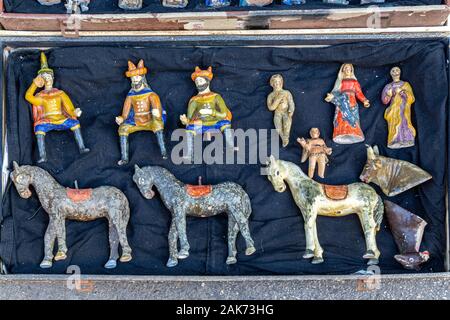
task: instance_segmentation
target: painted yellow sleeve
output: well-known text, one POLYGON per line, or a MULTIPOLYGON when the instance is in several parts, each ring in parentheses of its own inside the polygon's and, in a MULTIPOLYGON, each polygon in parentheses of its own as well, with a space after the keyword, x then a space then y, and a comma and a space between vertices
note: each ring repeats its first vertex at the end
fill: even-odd
POLYGON ((34 105, 39 106, 43 104, 43 99, 39 98, 34 95, 37 89, 37 87, 35 83, 33 81, 31 85, 26 92, 25 97, 25 98, 30 104, 34 105))
POLYGON ((76 118, 75 112, 75 108, 71 100, 68 95, 64 92, 62 92, 61 96, 61 100, 64 108, 67 113, 72 117, 76 118))

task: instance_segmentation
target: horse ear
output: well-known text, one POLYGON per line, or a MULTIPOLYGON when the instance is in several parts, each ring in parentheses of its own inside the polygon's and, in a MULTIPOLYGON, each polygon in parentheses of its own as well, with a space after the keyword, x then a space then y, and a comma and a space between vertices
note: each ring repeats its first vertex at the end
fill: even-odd
POLYGON ((379 155, 379 150, 377 145, 375 145, 374 144, 373 149, 375 155, 379 155))
POLYGON ((135 173, 141 172, 142 170, 136 163, 135 166, 135 173))
POLYGON ((13 168, 14 170, 18 170, 19 168, 19 166, 17 162, 15 161, 13 161, 13 168))
POLYGON ((367 159, 370 160, 374 160, 375 158, 375 156, 373 148, 371 146, 367 145, 366 148, 367 146, 367 159))

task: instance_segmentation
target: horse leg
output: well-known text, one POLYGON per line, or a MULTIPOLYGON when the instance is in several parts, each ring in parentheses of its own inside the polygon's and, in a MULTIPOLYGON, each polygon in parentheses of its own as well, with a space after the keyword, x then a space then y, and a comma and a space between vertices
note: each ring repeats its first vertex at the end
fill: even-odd
POLYGON ((366 246, 367 251, 363 256, 364 259, 369 259, 367 265, 373 265, 378 264, 378 260, 380 253, 377 247, 376 240, 376 223, 371 215, 371 211, 367 209, 363 209, 363 211, 357 216, 359 216, 363 231, 365 236, 366 246))
POLYGON ((109 236, 110 254, 109 259, 107 262, 104 266, 105 268, 110 269, 116 268, 117 264, 117 261, 119 257, 119 250, 118 252, 119 244, 119 239, 118 232, 116 228, 110 219, 108 219, 109 225, 109 236))
POLYGON ((175 212, 175 213, 173 217, 175 219, 176 227, 180 241, 180 244, 181 248, 179 253, 178 254, 178 259, 186 259, 189 255, 189 250, 190 248, 186 232, 186 216, 184 212, 180 210, 181 211, 175 212))
POLYGON ((314 242, 315 244, 314 257, 312 261, 313 264, 318 264, 323 263, 324 259, 323 258, 323 250, 319 242, 317 232, 317 222, 315 222, 314 225, 313 230, 314 242))
POLYGON ((54 241, 55 243, 56 235, 55 222, 51 217, 49 223, 49 224, 45 233, 44 240, 44 258, 40 264, 41 269, 42 268, 48 268, 52 267, 53 255, 54 241))
POLYGON ((110 210, 108 214, 113 224, 117 231, 117 233, 122 250, 122 254, 120 258, 120 262, 128 262, 132 260, 132 256, 131 253, 132 251, 127 239, 127 225, 129 218, 129 214, 127 215, 126 208, 115 208, 110 210))
POLYGON ((314 238, 314 234, 313 230, 316 223, 316 219, 317 215, 312 212, 308 212, 305 210, 306 211, 304 215, 303 214, 304 220, 304 225, 306 241, 306 249, 304 254, 303 257, 305 259, 313 258, 314 257, 315 247, 314 238))
POLYGON ((66 236, 66 232, 65 219, 60 219, 56 220, 56 230, 58 245, 58 251, 55 257, 55 261, 65 260, 67 257, 66 252, 67 254, 66 236))
POLYGON ((233 216, 229 215, 228 218, 228 256, 226 262, 226 264, 231 265, 229 264, 234 264, 237 262, 236 255, 237 254, 236 241, 239 230, 239 227, 236 221, 233 216))
POLYGON ((248 223, 248 219, 244 215, 244 209, 240 210, 234 209, 235 210, 230 210, 229 215, 234 218, 237 223, 243 237, 244 237, 246 244, 247 249, 246 247, 245 255, 252 255, 256 250, 254 246, 254 242, 251 236, 248 223))
POLYGON ((177 250, 178 234, 175 222, 173 220, 170 227, 168 238, 169 248, 169 259, 167 262, 166 266, 169 267, 173 267, 177 265, 178 263, 178 254, 177 250))

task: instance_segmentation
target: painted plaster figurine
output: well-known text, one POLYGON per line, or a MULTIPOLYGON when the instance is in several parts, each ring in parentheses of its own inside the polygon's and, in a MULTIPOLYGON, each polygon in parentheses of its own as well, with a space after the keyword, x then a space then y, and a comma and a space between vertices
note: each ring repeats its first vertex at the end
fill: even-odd
POLYGON ((284 0, 281 2, 285 5, 301 5, 306 3, 306 0, 284 0))
POLYGON ((414 94, 411 86, 408 82, 400 80, 401 72, 400 67, 393 67, 390 72, 393 81, 384 87, 382 94, 382 101, 385 105, 389 104, 389 106, 386 110, 384 116, 388 124, 388 140, 387 145, 389 148, 396 149, 414 146, 414 140, 416 135, 416 131, 411 121, 411 107, 415 100, 414 94))
POLYGON ((185 8, 188 4, 188 0, 162 0, 162 3, 164 7, 185 8))
POLYGON ((54 79, 54 74, 53 70, 49 68, 45 54, 41 52, 41 68, 38 72, 38 76, 33 81, 33 82, 26 92, 25 98, 32 106, 34 125, 34 130, 37 140, 39 155, 38 164, 47 161, 45 142, 45 137, 48 132, 55 130, 61 131, 70 129, 73 133, 81 154, 91 151, 85 147, 80 128, 80 123, 78 119, 82 112, 79 108, 75 108, 69 96, 63 91, 53 87, 54 79), (44 87, 44 89, 36 94, 36 89, 44 87))
POLYGON ((347 185, 338 186, 321 184, 313 180, 303 173, 300 167, 291 162, 276 159, 271 155, 267 165, 267 177, 277 192, 285 192, 287 183, 290 188, 293 197, 303 216, 306 238, 306 250, 302 258, 306 259, 313 258, 312 264, 323 263, 323 251, 318 239, 316 221, 318 215, 334 217, 340 217, 355 213, 359 217, 365 236, 367 252, 362 257, 368 259, 368 265, 377 264, 380 254, 376 242, 376 232, 380 229, 380 225, 383 218, 384 206, 381 198, 372 187, 363 183, 354 183, 347 185))
POLYGON ((153 131, 156 135, 162 157, 165 159, 167 158, 167 153, 164 140, 164 126, 166 119, 166 113, 161 104, 160 98, 149 86, 146 79, 147 69, 144 65, 144 61, 140 60, 137 66, 130 61, 128 63, 128 71, 124 74, 131 79, 131 89, 128 94, 123 106, 122 116, 116 117, 116 122, 119 126, 118 132, 120 137, 121 155, 121 159, 117 164, 124 165, 129 162, 129 142, 128 140, 129 134, 140 131, 153 131))
POLYGON ((405 269, 416 270, 416 271, 420 270, 422 264, 428 261, 430 256, 428 251, 420 252, 420 248, 424 231, 427 224, 423 219, 405 209, 390 201, 386 200, 384 201, 386 216, 395 241, 400 252, 401 253, 394 256, 395 260, 401 264, 405 269))
POLYGON ((208 7, 215 8, 228 6, 232 3, 228 0, 205 0, 205 6, 208 7))
POLYGON ((240 0, 239 5, 242 6, 260 6, 260 7, 269 5, 274 1, 272 0, 240 0))
POLYGON ((66 10, 68 14, 78 13, 82 12, 85 12, 89 10, 89 5, 91 0, 66 0, 66 5, 65 3, 66 10))
POLYGON ((427 181, 433 178, 431 175, 422 169, 415 165, 406 161, 386 157, 379 155, 378 147, 367 146, 367 161, 360 176, 361 181, 368 183, 372 182, 380 187, 384 194, 391 197, 399 194, 427 181))
POLYGON ((322 3, 330 4, 347 5, 350 3, 348 0, 321 0, 324 2, 322 3))
POLYGON ((61 3, 61 0, 37 0, 41 5, 48 6, 59 4, 61 3))
POLYGON ((267 96, 267 105, 269 110, 274 112, 274 124, 277 131, 282 140, 283 147, 288 146, 293 114, 295 110, 295 104, 291 92, 287 90, 283 89, 283 78, 280 74, 276 74, 271 77, 270 84, 274 90, 267 96))
POLYGON ((297 142, 302 146, 303 150, 301 161, 302 163, 309 159, 308 176, 311 178, 313 178, 316 166, 318 164, 318 173, 319 177, 324 178, 325 170, 326 165, 329 161, 327 156, 332 154, 332 149, 327 147, 324 140, 320 138, 320 132, 318 128, 311 128, 310 133, 311 139, 298 138, 297 142))
POLYGON ((119 8, 126 10, 138 10, 142 8, 143 4, 143 0, 119 0, 118 4, 119 8))
POLYGON ((190 78, 194 81, 199 94, 190 99, 187 113, 180 116, 181 123, 186 125, 187 142, 188 146, 186 158, 193 159, 194 137, 196 134, 200 134, 220 131, 224 133, 226 144, 228 148, 234 148, 233 134, 231 128, 231 123, 232 115, 221 95, 210 90, 210 83, 213 78, 212 66, 206 70, 202 70, 198 67, 196 67, 190 78))
POLYGON ((333 103, 336 107, 333 125, 334 125, 333 137, 333 141, 340 144, 351 144, 361 142, 365 139, 363 132, 360 125, 359 109, 357 100, 361 101, 366 108, 370 107, 370 101, 364 96, 359 83, 355 76, 353 65, 348 63, 341 66, 339 73, 332 92, 327 94, 325 101, 333 103))
POLYGON ((249 230, 248 219, 252 212, 250 198, 241 186, 232 182, 227 182, 214 185, 202 185, 199 178, 199 185, 187 185, 176 179, 174 175, 164 168, 156 166, 149 166, 142 169, 135 165, 135 173, 132 179, 137 185, 142 195, 147 199, 152 199, 156 193, 151 189, 155 186, 158 190, 164 205, 171 211, 172 219, 169 234, 169 259, 166 267, 175 267, 178 263, 178 259, 184 259, 188 257, 190 248, 186 234, 186 216, 201 217, 209 217, 224 213, 228 213, 228 253, 227 264, 235 264, 237 260, 236 238, 240 231, 246 242, 246 255, 252 255, 256 250, 249 230), (180 240, 181 250, 177 248, 178 239, 180 240))
POLYGON ((109 232, 110 254, 109 258, 104 268, 115 268, 119 257, 118 247, 120 243, 122 249, 121 262, 127 262, 132 259, 130 247, 127 240, 126 230, 130 215, 129 203, 125 195, 116 187, 104 186, 93 189, 70 189, 62 186, 46 171, 39 167, 26 165, 20 166, 13 161, 13 170, 10 176, 20 196, 25 199, 31 198, 32 193, 29 186, 33 186, 43 208, 49 214, 49 224, 45 233, 44 242, 44 257, 40 265, 41 268, 51 268, 53 260, 58 261, 66 259, 67 255, 65 220, 84 221, 90 221, 102 218, 107 218, 109 223, 109 232), (55 239, 58 244, 58 251, 54 257, 53 253, 55 239))

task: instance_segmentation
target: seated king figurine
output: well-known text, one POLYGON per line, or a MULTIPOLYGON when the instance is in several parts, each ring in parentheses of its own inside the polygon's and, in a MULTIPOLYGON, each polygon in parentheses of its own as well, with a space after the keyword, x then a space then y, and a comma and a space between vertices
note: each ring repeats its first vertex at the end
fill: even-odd
POLYGON ((53 87, 54 79, 54 74, 53 70, 49 68, 45 54, 41 51, 41 68, 38 72, 38 76, 33 81, 33 82, 26 92, 25 99, 32 104, 32 108, 34 123, 34 132, 36 136, 39 153, 39 157, 38 164, 47 161, 45 142, 46 133, 53 130, 62 131, 70 129, 74 134, 79 150, 81 154, 86 153, 90 151, 84 144, 81 132, 79 120, 77 118, 81 116, 81 109, 75 108, 69 96, 63 91, 53 87), (37 89, 44 87, 45 89, 35 94, 37 89))
POLYGON ((213 78, 212 68, 211 66, 206 70, 202 70, 197 66, 191 76, 191 78, 195 83, 198 93, 190 99, 188 107, 187 113, 180 116, 181 123, 186 125, 187 143, 187 155, 184 157, 193 160, 194 135, 219 131, 224 133, 226 144, 228 148, 234 148, 234 138, 231 129, 231 123, 232 115, 221 95, 210 90, 210 83, 213 78))
POLYGON ((166 119, 166 113, 163 109, 159 97, 149 86, 146 79, 147 69, 144 65, 144 61, 140 60, 137 66, 130 61, 128 63, 128 71, 124 74, 131 79, 131 89, 128 94, 123 106, 122 116, 116 117, 116 122, 119 126, 120 145, 121 147, 121 159, 117 164, 124 165, 129 162, 129 145, 128 138, 129 134, 140 131, 153 131, 156 135, 162 157, 165 159, 167 158, 167 153, 164 140, 164 126, 166 119))

